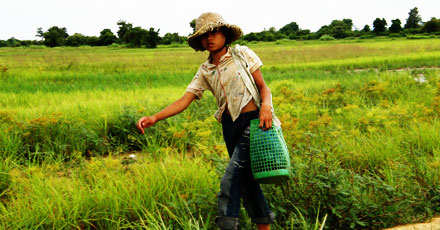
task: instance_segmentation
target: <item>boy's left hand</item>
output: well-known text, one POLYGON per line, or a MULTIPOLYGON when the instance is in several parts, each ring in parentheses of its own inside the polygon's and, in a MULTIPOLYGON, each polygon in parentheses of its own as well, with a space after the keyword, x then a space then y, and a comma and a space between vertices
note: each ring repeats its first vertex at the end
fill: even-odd
POLYGON ((272 127, 272 115, 271 108, 270 104, 262 104, 260 108, 259 118, 260 120, 259 128, 262 128, 264 132, 265 131, 266 131, 272 127))

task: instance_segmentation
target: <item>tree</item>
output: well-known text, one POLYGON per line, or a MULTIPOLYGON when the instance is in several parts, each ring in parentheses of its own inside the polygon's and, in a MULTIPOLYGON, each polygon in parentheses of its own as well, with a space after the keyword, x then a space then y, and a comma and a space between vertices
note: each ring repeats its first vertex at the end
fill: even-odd
POLYGON ((9 38, 11 39, 6 40, 6 46, 9 47, 17 47, 21 46, 21 44, 19 40, 13 37, 9 38))
POLYGON ((352 28, 353 24, 351 19, 345 19, 341 20, 333 20, 330 25, 326 25, 321 27, 320 29, 317 33, 318 37, 320 37, 324 35, 329 35, 335 38, 344 38, 348 37, 352 35, 352 28))
POLYGON ((184 42, 184 37, 179 36, 178 33, 166 33, 162 39, 161 40, 161 44, 163 44, 168 45, 172 43, 178 43, 180 44, 184 42))
POLYGON ((0 40, 0 47, 7 47, 7 45, 6 41, 0 40))
POLYGON ((376 18, 373 22, 373 31, 376 35, 380 35, 385 33, 386 31, 387 22, 386 21, 384 18, 380 19, 381 18, 376 18))
POLYGON ((66 45, 71 46, 78 47, 76 46, 86 45, 86 37, 83 35, 79 33, 75 33, 74 35, 69 36, 66 40, 66 45))
POLYGON ((287 35, 293 34, 299 31, 299 27, 297 23, 296 22, 292 22, 282 27, 282 28, 278 31, 287 35))
POLYGON ((53 26, 46 31, 48 32, 43 33, 44 40, 44 44, 47 46, 51 47, 60 46, 64 45, 69 35, 68 36, 67 29, 64 27, 60 28, 56 26, 53 26))
POLYGON ((348 31, 352 31, 353 24, 352 19, 343 19, 342 21, 344 25, 344 29, 348 31))
POLYGON ((440 19, 436 19, 434 16, 433 18, 425 23, 422 29, 423 32, 429 33, 440 32, 440 19))
POLYGON ((160 39, 159 32, 160 31, 158 28, 157 32, 154 28, 151 27, 148 32, 148 35, 146 41, 146 47, 149 48, 156 48, 161 38, 160 39))
POLYGON ((409 16, 406 23, 404 27, 406 29, 415 29, 420 27, 422 22, 421 16, 419 15, 417 7, 416 7, 412 9, 411 9, 409 13, 408 12, 409 16))
POLYGON ((189 23, 191 28, 193 29, 193 33, 197 32, 195 31, 196 23, 196 19, 194 19, 189 23))
POLYGON ((124 36, 127 43, 128 44, 133 47, 140 47, 145 45, 148 48, 156 48, 159 41, 160 41, 159 30, 155 31, 154 28, 150 28, 148 31, 140 27, 136 27, 127 31, 125 35, 124 36))
POLYGON ((277 32, 275 28, 274 27, 270 27, 269 30, 264 29, 260 34, 260 36, 259 36, 262 41, 276 41, 279 37, 277 36, 277 32))
POLYGON ((326 35, 330 34, 330 29, 328 25, 323 25, 325 26, 321 26, 321 27, 316 33, 318 38, 324 35, 326 35))
POLYGON ((117 23, 118 27, 119 25, 119 30, 117 31, 118 37, 121 41, 126 42, 128 42, 127 41, 125 37, 126 35, 129 30, 133 29, 133 25, 130 23, 126 23, 125 21, 119 20, 117 23))
POLYGON ((303 29, 299 30, 296 34, 297 36, 304 39, 308 39, 309 38, 305 38, 312 35, 310 31, 311 30, 305 29, 307 30, 301 30, 303 29))
POLYGON ((140 27, 134 27, 126 32, 124 36, 124 41, 133 47, 140 47, 146 43, 146 37, 148 36, 148 32, 140 27))
POLYGON ((107 46, 112 44, 116 42, 117 42, 117 38, 110 29, 105 29, 100 32, 99 43, 99 45, 103 46, 107 46))
POLYGON ((242 37, 242 39, 248 41, 248 42, 253 41, 259 41, 260 39, 257 34, 258 33, 252 32, 248 34, 247 34, 242 37))
POLYGON ((402 31, 403 30, 401 25, 401 21, 398 19, 394 19, 396 20, 392 20, 392 23, 390 27, 389 26, 389 31, 392 33, 398 33, 402 31))
POLYGON ((98 46, 99 44, 99 38, 96 36, 87 36, 86 35, 85 40, 86 45, 93 46, 98 46))
POLYGON ((347 30, 345 30, 343 26, 336 26, 332 28, 330 32, 331 36, 333 36, 333 37, 338 39, 345 38, 350 36, 347 30))
POLYGON ((42 39, 44 38, 44 33, 42 27, 38 27, 40 28, 37 28, 37 34, 34 36, 39 37, 42 39))
POLYGON ((361 31, 365 33, 367 33, 371 32, 370 26, 369 25, 365 25, 361 31))

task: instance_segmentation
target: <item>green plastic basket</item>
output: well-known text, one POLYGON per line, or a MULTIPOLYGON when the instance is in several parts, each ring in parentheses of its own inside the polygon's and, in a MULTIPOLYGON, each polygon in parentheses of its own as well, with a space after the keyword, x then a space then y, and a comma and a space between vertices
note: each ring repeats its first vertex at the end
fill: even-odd
POLYGON ((268 184, 275 183, 279 183, 290 179, 290 162, 288 150, 282 133, 281 127, 277 126, 273 126, 270 130, 264 131, 258 127, 260 122, 258 118, 254 120, 251 120, 250 131, 250 153, 251 167, 254 178, 256 180, 260 183, 268 184))

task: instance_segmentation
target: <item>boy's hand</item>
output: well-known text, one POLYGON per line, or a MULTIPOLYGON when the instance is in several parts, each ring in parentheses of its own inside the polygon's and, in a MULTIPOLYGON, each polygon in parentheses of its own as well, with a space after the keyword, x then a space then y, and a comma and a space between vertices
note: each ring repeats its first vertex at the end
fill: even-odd
POLYGON ((260 121, 259 128, 262 128, 264 132, 265 131, 266 131, 272 127, 272 115, 271 108, 270 104, 262 104, 260 108, 260 112, 259 117, 260 121))
POLYGON ((137 124, 137 127, 141 134, 144 134, 144 128, 146 128, 150 127, 156 123, 157 119, 153 116, 148 116, 150 117, 144 117, 140 118, 137 124))

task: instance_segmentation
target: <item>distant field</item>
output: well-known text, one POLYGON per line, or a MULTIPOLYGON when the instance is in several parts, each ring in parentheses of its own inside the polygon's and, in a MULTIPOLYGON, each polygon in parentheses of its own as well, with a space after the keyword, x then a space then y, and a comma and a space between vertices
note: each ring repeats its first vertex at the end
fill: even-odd
MULTIPOLYGON (((216 214, 216 196, 219 180, 228 159, 221 135, 220 126, 212 116, 217 108, 210 92, 180 115, 160 122, 143 136, 137 133, 135 123, 140 116, 155 113, 181 96, 197 70, 208 54, 194 51, 188 48, 128 49, 100 47, 58 48, 0 48, 0 210, 0 228, 9 229, 94 229, 142 228, 147 229, 214 229, 213 220, 216 214), (131 159, 128 154, 136 154, 136 160, 131 159)), ((263 186, 278 220, 272 229, 316 229, 326 216, 325 229, 378 229, 423 220, 440 212, 440 39, 407 40, 379 39, 375 40, 301 41, 246 44, 259 55, 263 62, 262 73, 272 92, 277 115, 283 123, 283 131, 291 154, 293 179, 282 186, 263 186)), ((250 229, 249 219, 243 210, 242 229, 250 229)))

